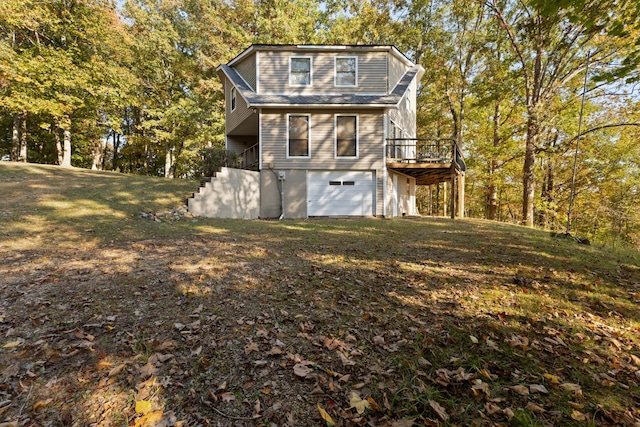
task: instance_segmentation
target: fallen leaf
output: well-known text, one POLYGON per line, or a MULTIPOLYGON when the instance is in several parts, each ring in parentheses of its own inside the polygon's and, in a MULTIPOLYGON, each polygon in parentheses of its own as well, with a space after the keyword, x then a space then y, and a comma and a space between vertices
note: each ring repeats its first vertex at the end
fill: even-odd
POLYGON ((224 402, 230 402, 235 400, 235 395, 231 392, 225 392, 220 395, 221 400, 224 402))
POLYGON ((146 364, 139 368, 139 372, 143 377, 147 377, 156 374, 158 371, 158 367, 157 369, 153 363, 152 362, 150 357, 149 360, 146 364))
POLYGON ((548 394, 549 392, 547 388, 543 385, 539 384, 533 384, 529 386, 529 389, 531 393, 537 393, 548 394))
POLYGON ((151 412, 152 408, 152 404, 150 401, 146 400, 141 400, 136 402, 135 407, 135 412, 140 414, 145 415, 150 412, 151 412))
POLYGON ((166 425, 165 423, 159 424, 163 417, 163 410, 158 411, 150 412, 143 416, 137 419, 133 427, 155 427, 161 425, 166 425))
POLYGON ((469 335, 470 339, 473 344, 478 344, 479 342, 478 338, 473 335, 469 335))
POLYGON ((375 411, 382 412, 382 409, 372 397, 368 397, 367 400, 369 402, 371 409, 373 409, 375 411))
POLYGON ((426 359, 424 357, 420 357, 418 360, 418 362, 421 366, 425 367, 430 366, 432 366, 431 362, 430 362, 426 359))
POLYGON ((255 412, 255 416, 258 416, 260 412, 261 408, 261 404, 259 399, 257 399, 255 404, 254 407, 255 412))
POLYGON ((586 414, 583 413, 577 410, 573 410, 571 414, 571 418, 577 421, 585 421, 588 419, 586 415, 586 414))
POLYGON ((483 394, 488 397, 490 397, 490 392, 489 385, 481 380, 480 379, 476 379, 475 381, 474 379, 474 383, 472 386, 472 390, 474 394, 474 396, 478 397, 482 397, 483 394))
POLYGON ((0 423, 0 427, 18 427, 18 421, 15 421, 11 422, 6 422, 0 423))
POLYGON ((449 418, 448 414, 447 414, 445 409, 438 403, 432 400, 429 400, 429 404, 432 409, 436 412, 438 416, 441 420, 446 422, 449 418))
POLYGON ((491 415, 502 412, 502 410, 499 406, 489 402, 486 402, 485 405, 485 411, 486 409, 488 415, 491 415))
POLYGON ((17 347, 23 344, 24 342, 24 340, 20 339, 12 341, 11 341, 4 344, 2 347, 8 349, 17 347))
POLYGON ((391 427, 412 427, 414 424, 414 420, 412 419, 403 419, 394 421, 393 422, 391 425, 391 427))
POLYGON ((542 407, 532 402, 529 402, 526 406, 525 408, 533 412, 538 413, 543 413, 547 411, 542 407))
POLYGON ((109 371, 108 376, 109 377, 115 376, 117 375, 125 368, 126 364, 123 363, 115 367, 109 371))
POLYGON ((558 385, 560 381, 560 378, 556 376, 551 374, 546 373, 542 376, 552 385, 558 385))
POLYGON ((37 402, 33 405, 33 409, 34 411, 45 406, 49 405, 53 400, 54 399, 50 398, 43 401, 39 401, 37 402))
POLYGON ((327 426, 328 427, 332 427, 336 424, 332 418, 318 403, 317 406, 319 412, 322 419, 326 422, 327 426))
POLYGON ((382 346, 385 345, 385 340, 383 336, 374 336, 373 338, 373 342, 374 344, 382 346))
POLYGON ((354 408, 355 408, 357 413, 359 414, 363 414, 365 410, 365 409, 370 408, 370 403, 366 400, 361 399, 356 392, 352 392, 350 396, 350 405, 349 409, 354 408))
POLYGON ((340 352, 338 352, 340 358, 343 365, 343 367, 352 366, 356 365, 354 364, 356 363, 349 359, 346 356, 340 352))
POLYGON ((570 391, 577 395, 582 395, 582 391, 580 386, 578 384, 572 383, 564 383, 560 385, 560 389, 561 388, 565 390, 570 391))
POLYGON ((512 418, 514 418, 515 414, 511 408, 505 408, 503 411, 503 412, 507 417, 508 421, 511 421, 512 418))
POLYGON ((283 354, 283 350, 280 347, 274 346, 271 350, 266 353, 268 355, 278 355, 283 354))
POLYGON ((482 369, 480 372, 481 375, 487 379, 492 380, 494 380, 498 378, 498 375, 494 374, 493 374, 487 369, 482 369))
POLYGON ((250 342, 245 348, 244 353, 245 351, 245 355, 249 355, 251 352, 256 351, 256 352, 259 351, 259 346, 258 344, 254 342, 250 342))
POLYGON ((520 385, 517 385, 509 387, 511 390, 519 394, 524 396, 529 395, 529 390, 527 387, 520 385))
POLYGON ((308 374, 312 372, 312 371, 309 367, 302 363, 297 363, 299 364, 294 365, 293 370, 294 370, 294 374, 300 377, 305 378, 308 374))

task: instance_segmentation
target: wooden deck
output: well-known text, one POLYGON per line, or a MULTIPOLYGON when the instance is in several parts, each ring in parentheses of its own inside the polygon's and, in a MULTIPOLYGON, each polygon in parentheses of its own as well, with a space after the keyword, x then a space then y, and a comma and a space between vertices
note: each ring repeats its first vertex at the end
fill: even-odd
POLYGON ((397 138, 387 140, 386 151, 386 161, 387 169, 415 178, 417 185, 433 185, 449 181, 451 190, 450 201, 450 210, 452 219, 456 216, 464 217, 464 183, 466 166, 461 152, 454 139, 431 139, 397 138))
POLYGON ((394 162, 395 159, 391 159, 387 163, 387 169, 395 171, 410 176, 416 179, 416 185, 433 185, 438 183, 451 181, 452 175, 459 174, 460 172, 459 168, 452 169, 452 163, 414 163, 394 162))
POLYGON ((459 175, 464 173, 466 168, 463 157, 455 142, 449 139, 443 139, 433 140, 401 138, 403 139, 388 139, 386 151, 386 160, 387 168, 415 178, 418 185, 431 185, 450 181, 459 175))

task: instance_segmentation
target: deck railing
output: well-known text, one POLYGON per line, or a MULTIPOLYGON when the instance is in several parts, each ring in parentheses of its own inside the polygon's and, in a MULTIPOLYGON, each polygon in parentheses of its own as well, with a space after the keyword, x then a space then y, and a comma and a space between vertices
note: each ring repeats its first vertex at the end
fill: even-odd
POLYGON ((388 138, 386 146, 386 156, 388 162, 401 163, 456 163, 462 172, 467 168, 462 154, 454 139, 431 139, 409 138, 388 138))
POLYGON ((242 152, 241 157, 241 163, 240 168, 248 170, 257 170, 259 166, 259 144, 255 144, 242 152))

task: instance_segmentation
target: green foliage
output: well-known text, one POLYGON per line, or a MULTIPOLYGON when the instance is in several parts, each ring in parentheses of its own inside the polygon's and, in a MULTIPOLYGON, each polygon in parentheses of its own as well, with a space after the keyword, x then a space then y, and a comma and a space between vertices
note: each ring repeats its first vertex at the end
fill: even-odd
POLYGON ((237 167, 242 160, 241 156, 233 151, 224 149, 224 147, 208 147, 200 150, 201 159, 198 166, 198 176, 205 177, 209 177, 214 176, 216 172, 219 172, 221 167, 237 167))
MULTIPOLYGON (((393 44, 426 69, 418 94, 418 137, 456 137, 463 147, 467 165, 466 214, 504 221, 522 222, 529 202, 536 226, 561 230, 566 219, 582 86, 587 55, 591 63, 583 131, 611 123, 639 123, 637 94, 619 95, 621 87, 599 83, 637 79, 640 45, 640 12, 634 2, 616 0, 506 1, 382 0, 315 1, 309 0, 234 0, 214 3, 191 0, 131 0, 117 5, 107 0, 57 1, 4 0, 0 4, 0 156, 15 152, 12 137, 15 117, 26 123, 26 134, 18 133, 26 142, 29 162, 58 163, 65 129, 71 132, 73 166, 103 168, 138 174, 191 177, 204 173, 202 161, 225 164, 227 155, 206 148, 224 143, 224 99, 215 67, 230 60, 252 43, 288 43, 393 44), (533 198, 525 203, 524 192, 532 184, 533 198)), ((580 141, 574 219, 575 232, 614 245, 637 245, 640 239, 634 207, 639 205, 638 128, 618 127, 589 132, 580 141)), ((444 188, 440 187, 429 202, 426 190, 418 201, 423 211, 433 202, 442 214, 444 188)))

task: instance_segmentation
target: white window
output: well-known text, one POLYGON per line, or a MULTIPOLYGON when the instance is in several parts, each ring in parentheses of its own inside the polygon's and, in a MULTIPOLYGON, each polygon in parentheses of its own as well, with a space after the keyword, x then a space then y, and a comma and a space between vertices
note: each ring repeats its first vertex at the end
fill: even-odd
POLYGON ((312 82, 312 59, 309 57, 290 57, 290 65, 289 86, 311 86, 312 82))
POLYGON ((335 115, 335 158, 354 158, 358 157, 358 116, 354 115, 335 115))
POLYGON ((287 120, 288 124, 287 151, 287 157, 297 157, 310 158, 310 115, 294 115, 289 115, 287 120))
POLYGON ((334 82, 335 86, 357 86, 357 57, 335 57, 335 78, 334 82))
POLYGON ((231 101, 231 111, 233 112, 236 108, 237 96, 235 87, 234 86, 231 90, 230 103, 231 101))

